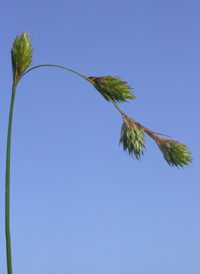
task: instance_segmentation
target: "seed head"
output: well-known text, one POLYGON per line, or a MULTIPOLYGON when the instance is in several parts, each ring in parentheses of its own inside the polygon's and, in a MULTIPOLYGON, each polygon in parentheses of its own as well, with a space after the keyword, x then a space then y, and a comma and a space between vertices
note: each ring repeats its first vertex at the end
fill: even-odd
POLYGON ((18 36, 14 39, 13 46, 11 50, 11 56, 13 75, 13 81, 15 85, 20 76, 27 70, 31 63, 33 58, 33 50, 32 43, 29 39, 29 33, 27 36, 26 31, 24 31, 19 38, 18 36))
POLYGON ((134 99, 135 97, 131 92, 131 87, 127 85, 127 82, 123 81, 121 81, 119 77, 108 76, 105 76, 101 77, 87 77, 91 80, 92 80, 94 86, 107 101, 108 101, 111 99, 116 102, 126 102, 128 98, 129 99, 134 99))
POLYGON ((138 126, 144 130, 157 144, 162 153, 164 158, 170 166, 174 166, 179 167, 189 166, 189 163, 192 163, 192 158, 191 154, 186 145, 177 141, 164 138, 158 135, 164 135, 162 134, 156 133, 144 127, 138 123, 138 126))
POLYGON ((159 137, 156 139, 155 140, 162 153, 164 158, 170 166, 174 166, 179 167, 189 166, 189 163, 192 163, 192 159, 191 154, 188 149, 188 147, 184 144, 174 140, 170 140, 160 137, 159 137))
POLYGON ((134 155, 136 159, 139 160, 141 156, 141 153, 143 156, 143 148, 145 148, 144 141, 145 143, 145 140, 144 131, 138 127, 134 120, 130 118, 125 115, 123 115, 124 123, 122 124, 120 140, 119 143, 122 144, 123 144, 123 148, 129 155, 130 156, 134 157, 134 155))

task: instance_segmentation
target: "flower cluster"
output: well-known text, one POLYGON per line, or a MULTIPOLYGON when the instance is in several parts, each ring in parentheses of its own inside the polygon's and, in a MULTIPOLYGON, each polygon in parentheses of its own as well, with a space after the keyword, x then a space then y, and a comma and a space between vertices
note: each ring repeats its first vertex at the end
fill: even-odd
POLYGON ((24 31, 19 38, 18 36, 14 39, 13 46, 11 50, 11 56, 13 75, 13 82, 16 84, 20 76, 27 70, 31 63, 33 58, 33 50, 32 43, 29 38, 29 33, 27 36, 26 31, 24 31))
MULTIPOLYGON (((124 122, 122 125, 120 139, 119 143, 123 145, 123 149, 127 152, 128 155, 134 157, 139 160, 143 153, 145 138, 144 133, 148 134, 156 142, 164 157, 164 158, 170 166, 182 167, 189 166, 193 159, 186 145, 173 140, 160 137, 161 134, 151 131, 124 114, 117 105, 116 103, 125 102, 130 99, 131 100, 136 98, 132 93, 132 89, 126 82, 121 80, 121 78, 113 76, 107 76, 97 77, 93 76, 89 77, 82 75, 77 72, 67 68, 55 65, 41 65, 34 67, 49 66, 63 68, 77 74, 90 82, 107 101, 111 101, 113 104, 122 115, 124 122)), ((14 41, 11 51, 11 55, 13 74, 13 83, 15 87, 18 82, 24 74, 24 73, 29 67, 33 58, 33 50, 32 43, 25 31, 19 37, 17 36, 14 41)))
POLYGON ((122 144, 123 144, 123 148, 129 155, 133 157, 135 156, 136 159, 139 160, 141 156, 141 153, 143 156, 143 150, 145 147, 144 142, 145 140, 144 131, 138 127, 137 123, 132 119, 130 118, 125 115, 123 115, 123 117, 124 123, 122 124, 120 140, 119 143, 122 144))
POLYGON ((134 99, 135 97, 131 92, 131 87, 127 85, 127 82, 123 81, 121 81, 119 77, 108 76, 104 76, 102 77, 87 77, 89 78, 91 83, 93 83, 94 86, 107 101, 108 101, 111 99, 115 102, 126 102, 128 98, 129 99, 134 99))
POLYGON ((179 167, 189 166, 189 163, 192 163, 192 159, 191 154, 186 145, 177 141, 164 138, 158 135, 164 135, 162 134, 156 133, 144 127, 138 123, 137 123, 139 127, 151 137, 157 144, 162 153, 164 158, 170 166, 174 166, 179 167))
POLYGON ((189 166, 189 163, 192 163, 192 159, 191 154, 188 149, 186 145, 174 140, 170 140, 157 136, 157 138, 153 140, 155 140, 158 146, 162 153, 164 158, 170 166, 174 166, 179 167, 189 166))

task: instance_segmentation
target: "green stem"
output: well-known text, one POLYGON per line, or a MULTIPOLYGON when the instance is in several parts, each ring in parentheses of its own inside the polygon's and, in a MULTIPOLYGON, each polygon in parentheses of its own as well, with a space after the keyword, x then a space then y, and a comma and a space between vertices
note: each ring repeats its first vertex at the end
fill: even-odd
MULTIPOLYGON (((80 76, 88 81, 92 84, 94 85, 94 82, 89 78, 75 71, 65 67, 57 65, 49 64, 42 64, 44 65, 39 65, 31 68, 28 70, 19 78, 18 82, 20 81, 23 76, 32 70, 40 67, 55 67, 67 70, 80 76)), ((109 99, 121 114, 121 115, 125 115, 113 100, 108 96, 107 96, 109 99)))
POLYGON ((107 95, 107 96, 109 99, 117 109, 121 114, 122 116, 126 114, 122 111, 121 110, 113 100, 107 95))
POLYGON ((32 70, 41 67, 55 67, 67 70, 80 76, 91 83, 94 84, 92 80, 85 76, 75 71, 65 67, 51 64, 42 64, 44 65, 39 65, 31 68, 28 70, 17 79, 13 79, 12 95, 11 99, 9 117, 8 129, 7 142, 6 163, 6 168, 5 189, 5 226, 6 242, 7 262, 7 272, 8 274, 12 274, 12 268, 11 247, 10 226, 10 163, 11 145, 11 141, 12 121, 13 113, 15 96, 16 92, 16 88, 18 83, 24 75, 31 71, 32 70))
MULTIPOLYGON (((15 81, 14 82, 12 89, 12 94, 10 107, 9 122, 8 129, 7 144, 6 165, 6 175, 5 204, 5 223, 6 239, 7 259, 7 268, 8 274, 12 274, 12 269, 11 250, 10 227, 10 161, 11 141, 12 120, 14 104, 17 83, 22 79, 22 77, 32 70, 37 68, 44 67, 55 67, 67 70, 80 76, 94 85, 94 82, 89 78, 75 71, 65 67, 51 64, 42 64, 44 65, 39 65, 31 68, 21 75, 21 77, 15 81)), ((109 100, 110 100, 120 113, 122 116, 125 115, 117 105, 111 98, 107 96, 109 100)))
POLYGON ((65 67, 57 65, 49 64, 42 64, 44 65, 39 65, 31 68, 24 73, 19 79, 18 81, 20 81, 23 76, 32 70, 40 67, 55 67, 67 70, 76 74, 89 81, 92 83, 92 81, 87 77, 75 71, 65 67))
MULTIPOLYGON (((49 64, 42 64, 44 65, 39 65, 31 68, 28 70, 19 78, 18 82, 20 81, 23 76, 32 70, 37 68, 44 67, 55 67, 67 70, 80 76, 88 81, 92 84, 94 85, 94 82, 89 78, 75 71, 65 67, 57 65, 49 64)), ((107 96, 109 99, 121 114, 121 115, 125 115, 112 99, 108 96, 107 96)))
POLYGON ((11 247, 10 228, 10 161, 11 141, 12 121, 15 95, 16 91, 16 85, 14 86, 13 84, 12 90, 12 94, 10 107, 9 120, 8 128, 7 143, 6 162, 6 170, 5 189, 5 227, 6 241, 7 261, 7 272, 8 274, 12 274, 12 266, 11 251, 11 247))

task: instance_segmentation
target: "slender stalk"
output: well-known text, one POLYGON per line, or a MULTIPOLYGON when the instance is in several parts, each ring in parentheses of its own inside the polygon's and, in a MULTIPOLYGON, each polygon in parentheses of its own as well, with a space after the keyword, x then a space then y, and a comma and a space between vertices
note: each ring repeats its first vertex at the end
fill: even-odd
POLYGON ((5 188, 5 227, 6 241, 7 261, 7 272, 8 274, 12 274, 12 265, 11 250, 11 246, 10 227, 10 161, 11 141, 12 121, 15 95, 16 91, 16 85, 13 84, 12 90, 12 94, 10 107, 9 120, 8 128, 7 143, 6 162, 6 169, 5 188))
MULTIPOLYGON (((88 81, 94 85, 94 82, 89 78, 73 70, 62 66, 50 64, 45 64, 41 65, 35 66, 26 71, 19 79, 18 82, 20 81, 23 76, 32 70, 37 68, 44 67, 55 67, 67 70, 80 76, 88 81)), ((124 115, 124 114, 114 101, 109 97, 109 99, 121 114, 124 115)))
MULTIPOLYGON (((11 247, 10 226, 10 162, 11 142, 12 120, 13 115, 14 103, 15 96, 17 83, 20 81, 23 76, 32 70, 41 67, 55 67, 67 70, 80 76, 94 85, 93 81, 89 78, 75 71, 65 67, 51 64, 42 64, 44 65, 39 65, 31 68, 24 73, 18 80, 14 79, 14 83, 12 89, 12 94, 10 107, 9 120, 8 128, 7 143, 6 164, 6 176, 5 197, 5 225, 6 239, 7 261, 7 272, 8 274, 12 274, 12 268, 11 251, 11 247)), ((109 99, 117 109, 123 117, 124 114, 117 105, 110 97, 109 99)))
MULTIPOLYGON (((109 99, 117 109, 121 114, 122 116, 126 114, 122 111, 121 110, 113 100, 109 97, 109 99)), ((107 95, 107 97, 108 97, 108 96, 107 95)))
POLYGON ((25 74, 26 74, 32 70, 41 67, 55 67, 63 69, 65 69, 80 76, 93 84, 93 81, 87 77, 75 71, 65 67, 51 64, 42 64, 44 65, 39 65, 31 68, 24 73, 18 79, 14 78, 13 80, 12 93, 10 106, 9 119, 8 127, 7 142, 6 163, 6 167, 5 188, 5 224, 6 244, 7 264, 7 272, 8 274, 12 274, 12 266, 11 247, 10 224, 10 164, 11 144, 12 120, 13 116, 14 103, 16 91, 17 84, 25 74))
MULTIPOLYGON (((41 65, 35 66, 26 71, 19 79, 18 81, 20 81, 23 76, 32 70, 40 67, 55 67, 67 70, 80 76, 88 81, 94 85, 94 82, 89 78, 73 70, 62 66, 50 64, 45 64, 41 65)), ((109 99, 117 109, 122 115, 125 115, 113 100, 109 97, 109 99)))
POLYGON ((67 70, 76 74, 87 80, 92 83, 93 83, 89 78, 75 71, 65 67, 57 65, 49 64, 45 64, 41 65, 35 66, 26 71, 19 79, 19 82, 23 76, 32 70, 37 68, 44 67, 55 67, 67 70))

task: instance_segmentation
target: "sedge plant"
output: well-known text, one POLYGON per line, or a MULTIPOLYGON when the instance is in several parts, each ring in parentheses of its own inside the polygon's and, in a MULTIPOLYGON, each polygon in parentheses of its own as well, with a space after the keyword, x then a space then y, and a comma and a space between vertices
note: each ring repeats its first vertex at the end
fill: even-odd
POLYGON ((13 46, 11 50, 11 59, 13 75, 13 82, 9 116, 7 140, 6 163, 5 194, 5 228, 6 240, 7 262, 7 273, 12 274, 11 246, 10 229, 10 165, 11 141, 12 121, 15 97, 17 85, 22 78, 33 69, 44 67, 55 67, 67 70, 83 78, 92 84, 99 93, 103 96, 105 100, 112 103, 122 116, 123 122, 121 129, 120 139, 119 143, 123 145, 123 150, 130 156, 139 160, 144 153, 145 145, 145 133, 149 135, 157 144, 162 153, 164 158, 170 166, 183 167, 188 166, 192 161, 191 153, 189 151, 186 145, 176 141, 162 137, 161 134, 152 131, 146 128, 128 116, 119 108, 118 103, 124 102, 135 99, 135 97, 132 92, 132 88, 126 82, 121 80, 121 78, 114 76, 110 76, 96 77, 92 76, 88 77, 68 68, 61 66, 50 64, 46 64, 35 66, 30 68, 33 58, 33 46, 28 33, 25 30, 21 35, 16 37, 13 43, 13 46))

